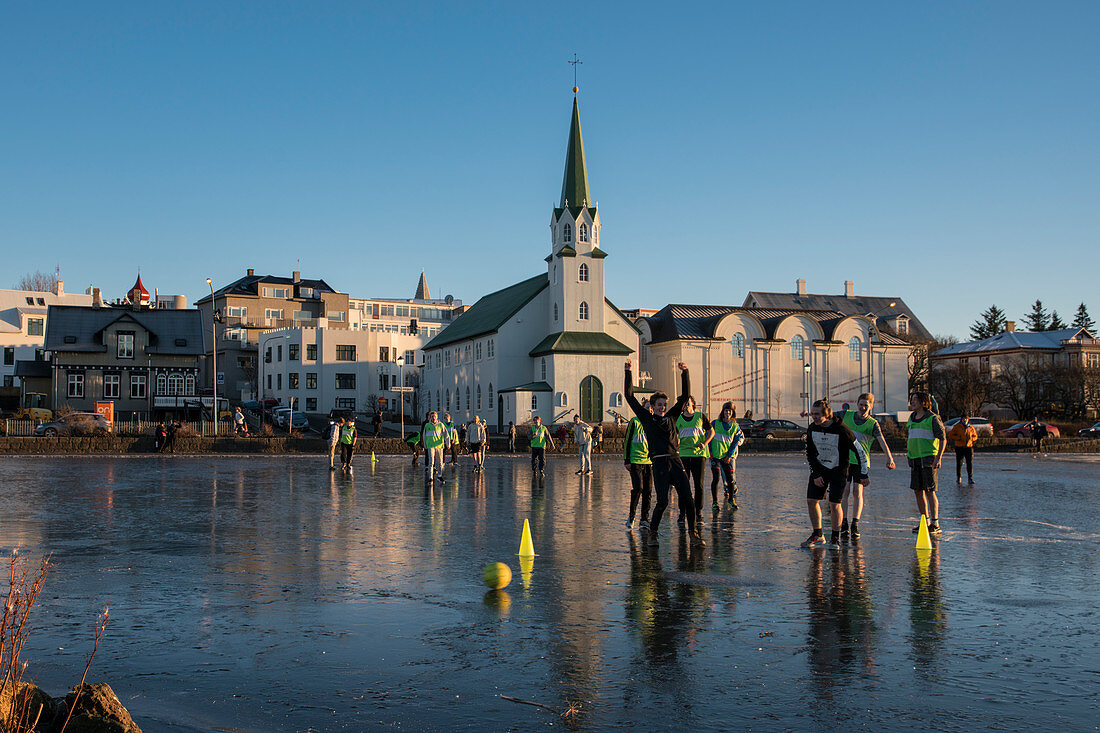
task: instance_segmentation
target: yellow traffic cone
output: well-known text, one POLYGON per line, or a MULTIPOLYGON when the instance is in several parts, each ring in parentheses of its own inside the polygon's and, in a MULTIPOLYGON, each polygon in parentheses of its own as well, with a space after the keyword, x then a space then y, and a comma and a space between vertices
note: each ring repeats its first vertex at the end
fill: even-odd
POLYGON ((372 449, 371 456, 371 460, 372 464, 376 462, 376 460, 377 460, 374 452, 372 449))
POLYGON ((536 557, 534 550, 528 519, 525 518, 521 538, 521 543, 519 551, 517 555, 521 557, 536 557))
POLYGON ((916 547, 917 550, 932 550, 932 545, 928 529, 925 515, 921 514, 916 547))

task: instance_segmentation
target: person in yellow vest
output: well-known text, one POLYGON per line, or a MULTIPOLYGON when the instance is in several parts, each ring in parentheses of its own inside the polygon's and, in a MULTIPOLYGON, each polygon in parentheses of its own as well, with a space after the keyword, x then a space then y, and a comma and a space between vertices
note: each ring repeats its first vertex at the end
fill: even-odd
MULTIPOLYGON (((703 500, 703 469, 705 459, 708 455, 708 445, 714 435, 714 431, 705 414, 695 410, 695 399, 689 395, 682 411, 676 419, 676 427, 679 437, 679 455, 684 468, 694 483, 695 490, 693 507, 696 513, 696 526, 702 523, 701 511, 703 500)), ((685 522, 684 507, 682 505, 678 521, 682 526, 685 522)))
POLYGON ((450 445, 450 430, 439 420, 437 411, 430 411, 420 433, 420 443, 425 451, 426 469, 425 482, 433 482, 437 475, 441 482, 446 482, 443 474, 444 452, 450 445))
POLYGON ((545 450, 548 444, 550 449, 554 450, 554 441, 548 429, 542 425, 542 421, 540 416, 536 416, 530 432, 529 443, 530 441, 532 471, 536 473, 544 471, 545 463, 545 450))
MULTIPOLYGON (((932 411, 932 402, 927 392, 915 392, 910 396, 909 407, 912 412, 907 424, 907 456, 911 471, 911 488, 914 492, 918 509, 921 515, 927 517, 929 533, 939 534, 941 530, 938 520, 937 475, 946 446, 946 433, 941 418, 932 411)), ((919 532, 919 524, 912 532, 919 532)))
MULTIPOLYGON (((641 499, 641 515, 640 528, 647 531, 650 526, 649 515, 651 496, 652 466, 646 434, 638 417, 632 417, 628 423, 624 440, 624 464, 627 468, 631 479, 630 509, 627 524, 628 531, 633 528, 639 501, 641 499)), ((652 407, 647 399, 642 404, 647 411, 652 413, 652 407)))
POLYGON ((340 427, 340 436, 339 440, 340 444, 343 469, 349 473, 353 473, 352 464, 352 460, 357 438, 355 418, 347 418, 340 427))
POLYGON ((457 429, 453 423, 452 418, 450 413, 445 413, 443 423, 446 427, 449 433, 447 447, 450 452, 452 466, 456 465, 459 443, 459 437, 457 429))
MULTIPOLYGON (((858 396, 856 411, 846 410, 842 416, 842 420, 853 432, 867 454, 868 462, 872 445, 876 440, 887 458, 887 469, 894 470, 897 466, 877 420, 871 416, 875 396, 869 393, 863 393, 858 396)), ((860 538, 859 525, 864 504, 863 489, 870 485, 869 475, 863 472, 858 456, 855 451, 850 451, 847 479, 842 500, 844 515, 840 528, 841 536, 849 536, 853 539, 860 538), (849 496, 853 497, 849 514, 849 496)))
POLYGON ((709 444, 710 464, 712 474, 711 491, 714 511, 718 511, 720 507, 717 491, 719 480, 723 482, 725 499, 730 509, 734 510, 738 509, 735 499, 737 491, 736 478, 736 461, 740 446, 745 440, 744 434, 736 420, 736 410, 732 402, 726 402, 723 406, 718 420, 711 422, 713 436, 709 444))

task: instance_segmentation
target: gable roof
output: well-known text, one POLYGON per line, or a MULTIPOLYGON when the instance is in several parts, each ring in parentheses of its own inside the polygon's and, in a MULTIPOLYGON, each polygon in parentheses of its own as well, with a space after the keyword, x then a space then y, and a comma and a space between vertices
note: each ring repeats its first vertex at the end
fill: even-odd
POLYGON ((426 351, 459 341, 495 332, 525 305, 548 286, 548 276, 544 273, 484 296, 457 318, 430 341, 421 348, 426 351))
POLYGON ((885 323, 899 315, 905 315, 909 320, 909 336, 916 341, 931 341, 933 337, 903 300, 899 297, 873 296, 852 296, 825 294, 805 294, 749 291, 742 306, 788 310, 827 310, 847 316, 876 314, 876 326, 880 331, 889 327, 885 323), (895 304, 892 308, 889 303, 895 304))
POLYGON ((1062 348, 1062 342, 1082 335, 1085 339, 1094 337, 1084 328, 1069 328, 1053 331, 1038 332, 1016 331, 1007 331, 988 338, 949 346, 934 352, 933 357, 954 356, 987 353, 1002 351, 1029 350, 1049 350, 1056 351, 1062 348))
MULTIPOLYGON (((227 295, 259 296, 259 284, 284 285, 305 287, 320 292, 327 292, 334 293, 338 292, 321 279, 301 279, 297 281, 289 277, 266 275, 247 275, 214 292, 215 298, 227 295)), ((196 305, 210 300, 211 296, 208 294, 196 301, 196 305)))
POLYGON ((150 333, 149 353, 161 354, 200 355, 205 353, 205 333, 200 312, 194 309, 158 309, 137 311, 124 308, 69 306, 50 306, 46 328, 44 349, 54 352, 104 352, 108 349, 101 339, 102 330, 117 322, 126 321, 135 323, 150 333), (177 340, 183 340, 182 345, 177 345, 177 340))
POLYGON ((529 352, 529 356, 536 357, 549 354, 631 355, 634 350, 605 333, 601 332, 588 332, 567 331, 550 334, 529 352))

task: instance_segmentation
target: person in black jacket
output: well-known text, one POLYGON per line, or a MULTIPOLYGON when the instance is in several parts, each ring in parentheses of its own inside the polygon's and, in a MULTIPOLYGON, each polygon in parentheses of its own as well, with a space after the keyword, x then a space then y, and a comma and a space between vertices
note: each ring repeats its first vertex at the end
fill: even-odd
POLYGON ((658 528, 668 504, 670 484, 676 488, 681 509, 685 513, 692 546, 700 547, 706 545, 698 532, 695 509, 687 474, 679 456, 679 440, 676 420, 681 414, 690 394, 690 379, 686 365, 682 362, 677 365, 681 372, 681 393, 674 405, 669 409, 667 395, 658 391, 650 397, 651 413, 634 398, 631 363, 628 359, 625 363, 624 392, 628 404, 641 423, 648 443, 653 465, 653 474, 656 491, 656 498, 647 541, 649 545, 659 545, 658 528))
POLYGON ((839 546, 840 529, 843 518, 843 508, 841 502, 847 478, 849 455, 853 450, 858 457, 861 476, 869 473, 869 461, 866 453, 850 428, 840 419, 834 417, 827 400, 814 401, 811 411, 812 423, 808 430, 806 444, 807 458, 810 465, 810 476, 807 492, 807 502, 812 529, 812 535, 802 543, 802 547, 825 547, 836 550, 839 546), (827 496, 830 503, 832 531, 830 542, 826 543, 822 529, 822 515, 819 502, 827 496))

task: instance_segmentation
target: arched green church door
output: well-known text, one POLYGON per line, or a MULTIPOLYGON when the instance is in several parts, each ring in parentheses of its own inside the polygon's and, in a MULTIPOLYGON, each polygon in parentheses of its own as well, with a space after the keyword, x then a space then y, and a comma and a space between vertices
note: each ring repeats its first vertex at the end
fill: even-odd
POLYGON ((582 420, 589 423, 602 422, 603 412, 603 395, 602 384, 596 376, 589 375, 583 379, 580 385, 580 415, 582 420))

